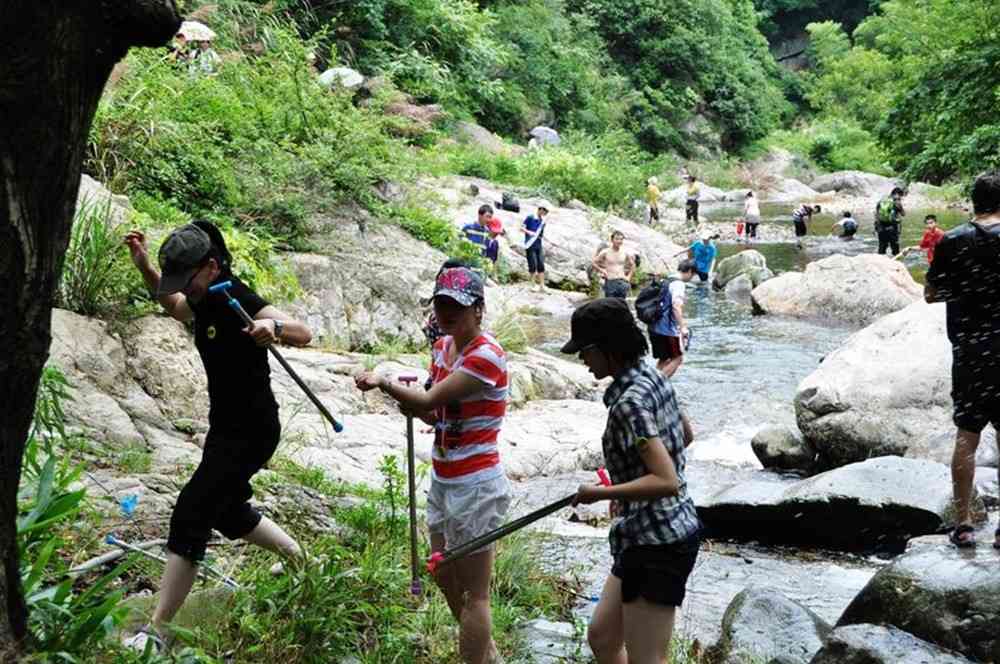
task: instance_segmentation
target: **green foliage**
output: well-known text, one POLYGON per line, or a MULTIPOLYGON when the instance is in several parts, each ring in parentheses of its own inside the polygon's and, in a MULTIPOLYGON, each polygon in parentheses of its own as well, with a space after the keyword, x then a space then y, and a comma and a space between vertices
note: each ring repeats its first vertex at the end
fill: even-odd
POLYGON ((650 0, 573 0, 571 8, 593 18, 606 41, 612 56, 627 75, 635 89, 642 91, 642 98, 631 105, 632 129, 648 149, 656 151, 672 149, 688 155, 694 151, 677 127, 683 127, 697 112, 707 117, 719 128, 723 146, 738 148, 767 134, 788 110, 783 98, 776 65, 768 50, 766 42, 756 27, 756 15, 750 0, 682 0, 678 2, 661 3, 650 0))
POLYGON ((21 481, 18 493, 17 543, 20 553, 22 586, 29 613, 29 629, 33 654, 43 659, 86 663, 94 645, 107 636, 125 614, 119 606, 122 591, 112 591, 110 585, 123 573, 123 565, 98 580, 82 592, 75 591, 73 579, 64 577, 64 567, 57 554, 64 543, 57 529, 78 515, 85 496, 85 490, 76 488, 82 468, 71 466, 57 446, 67 437, 62 402, 71 398, 67 381, 58 369, 50 366, 43 369, 32 425, 25 448, 21 481))
POLYGON ((782 147, 794 153, 808 156, 815 165, 826 171, 859 170, 886 175, 892 174, 887 155, 878 143, 874 135, 862 127, 857 121, 847 118, 825 116, 790 130, 783 130, 773 133, 762 145, 770 147, 782 147))
POLYGON ((142 284, 136 284, 133 273, 134 269, 121 241, 125 230, 116 224, 110 198, 103 201, 91 200, 81 201, 76 212, 72 233, 64 264, 58 299, 59 306, 83 315, 107 314, 121 305, 127 300, 142 295, 142 284))
POLYGON ((302 289, 288 261, 275 255, 275 240, 262 233, 249 229, 234 228, 222 228, 226 245, 233 257, 232 270, 254 290, 267 300, 277 302, 290 302, 302 296, 302 289))
POLYGON ((503 349, 508 352, 522 352, 526 350, 529 344, 529 337, 524 325, 523 315, 515 310, 506 310, 490 324, 490 331, 500 344, 503 349))

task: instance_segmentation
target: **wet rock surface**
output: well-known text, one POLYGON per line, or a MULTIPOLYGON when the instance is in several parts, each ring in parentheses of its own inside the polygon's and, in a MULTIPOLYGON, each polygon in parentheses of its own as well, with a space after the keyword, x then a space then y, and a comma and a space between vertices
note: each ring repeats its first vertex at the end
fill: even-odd
POLYGON ((816 451, 811 444, 805 441, 799 432, 789 427, 779 426, 769 426, 758 432, 751 441, 752 450, 764 467, 769 469, 799 471, 809 473, 816 467, 816 451))
POLYGON ((720 261, 716 267, 712 284, 714 288, 719 289, 727 288, 729 283, 741 277, 747 277, 750 281, 753 288, 775 275, 767 268, 766 258, 759 252, 752 249, 747 249, 720 261))

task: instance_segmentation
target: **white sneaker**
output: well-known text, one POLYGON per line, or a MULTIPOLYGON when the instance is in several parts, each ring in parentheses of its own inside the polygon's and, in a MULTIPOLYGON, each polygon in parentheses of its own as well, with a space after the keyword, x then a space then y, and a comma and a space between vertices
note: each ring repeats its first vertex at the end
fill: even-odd
POLYGON ((158 654, 165 650, 165 644, 163 640, 155 631, 151 626, 147 625, 131 636, 122 639, 122 646, 141 653, 146 651, 151 644, 151 653, 158 654))

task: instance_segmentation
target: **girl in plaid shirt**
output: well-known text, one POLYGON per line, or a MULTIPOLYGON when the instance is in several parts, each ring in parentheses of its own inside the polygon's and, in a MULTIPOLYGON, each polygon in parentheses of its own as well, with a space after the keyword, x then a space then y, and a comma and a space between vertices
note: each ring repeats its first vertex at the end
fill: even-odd
POLYGON ((578 489, 577 503, 615 500, 620 518, 612 528, 609 535, 613 566, 588 629, 588 640, 599 664, 665 664, 677 608, 684 599, 686 582, 698 554, 701 526, 685 482, 685 438, 677 400, 669 380, 646 360, 647 344, 625 301, 608 297, 590 303, 575 311, 571 323, 572 335, 562 352, 578 354, 596 378, 614 377, 603 398, 610 412, 602 441, 605 459, 613 484, 609 486, 583 485, 578 489))

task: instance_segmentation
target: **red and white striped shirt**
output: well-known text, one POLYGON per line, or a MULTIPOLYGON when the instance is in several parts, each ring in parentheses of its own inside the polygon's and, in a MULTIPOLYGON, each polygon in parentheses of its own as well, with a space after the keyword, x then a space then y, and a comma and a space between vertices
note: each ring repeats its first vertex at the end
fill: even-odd
POLYGON ((434 479, 443 483, 458 484, 471 484, 502 476, 497 443, 500 429, 507 407, 508 377, 506 354, 493 336, 484 333, 472 340, 461 352, 451 365, 447 362, 454 343, 452 336, 443 337, 434 344, 429 375, 435 385, 455 372, 462 372, 484 383, 481 391, 459 402, 449 404, 436 410, 437 421, 433 454, 434 479))

